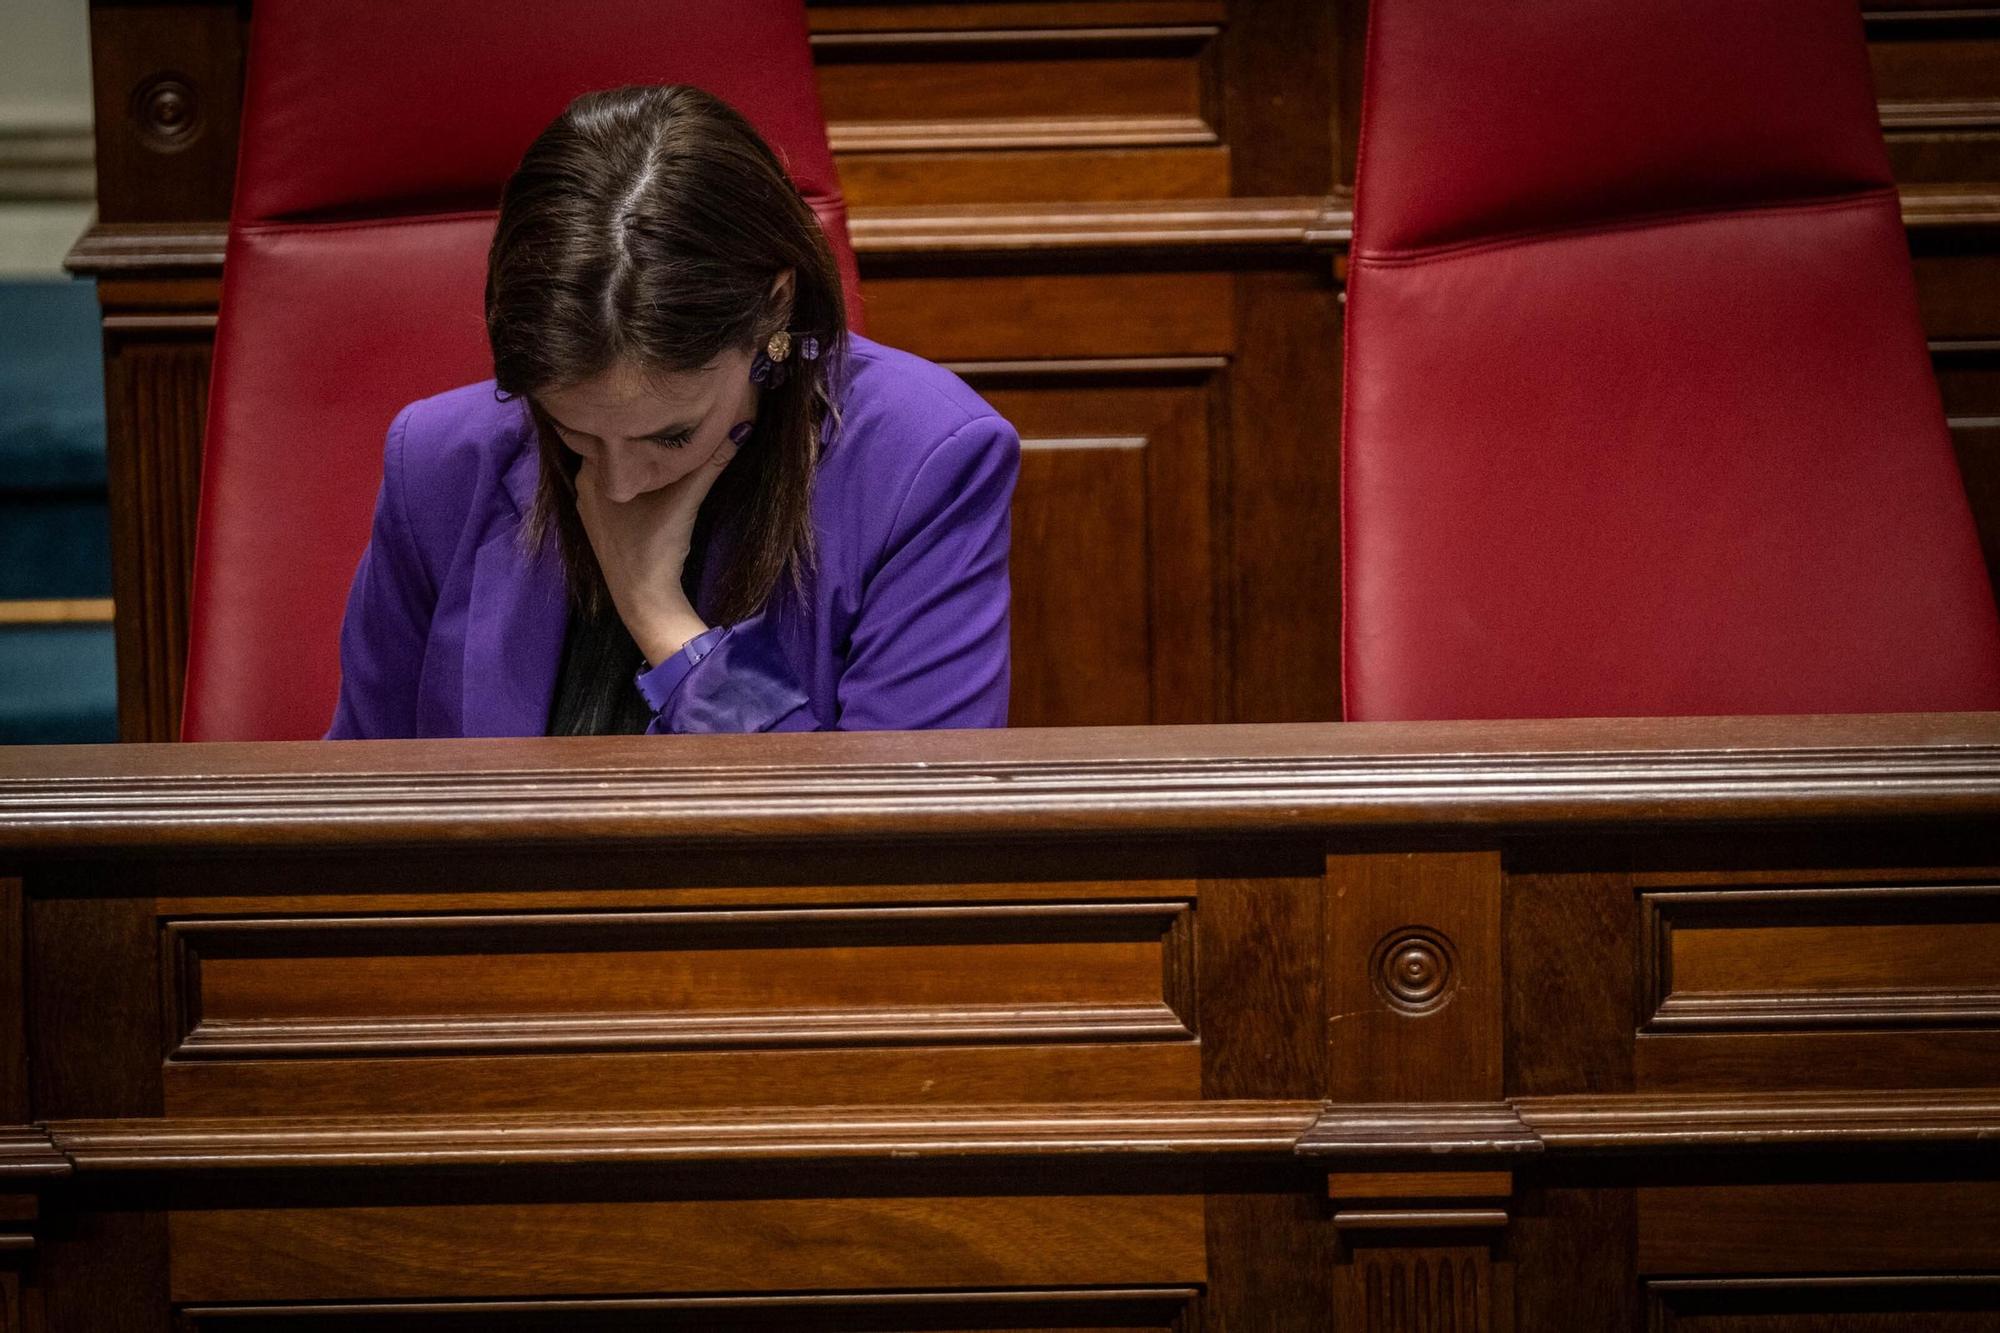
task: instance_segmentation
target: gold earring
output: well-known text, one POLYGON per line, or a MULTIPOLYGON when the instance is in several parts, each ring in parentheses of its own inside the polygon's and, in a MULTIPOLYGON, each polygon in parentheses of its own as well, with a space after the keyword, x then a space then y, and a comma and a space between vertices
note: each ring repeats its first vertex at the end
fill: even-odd
POLYGON ((767 342, 765 350, 768 360, 774 364, 782 363, 791 355, 792 339, 789 331, 779 330, 771 335, 767 342))

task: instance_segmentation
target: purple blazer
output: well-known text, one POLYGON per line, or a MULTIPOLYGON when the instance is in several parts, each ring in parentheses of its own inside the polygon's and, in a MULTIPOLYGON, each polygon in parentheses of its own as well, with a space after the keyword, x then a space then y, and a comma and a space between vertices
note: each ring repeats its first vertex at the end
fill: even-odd
MULTIPOLYGON (((813 499, 818 565, 802 596, 783 589, 757 617, 708 631, 635 682, 655 714, 651 732, 1004 727, 1009 679, 1009 512, 1020 459, 1017 432, 954 375, 921 359, 855 336, 832 388, 841 418, 824 443, 813 499)), ((546 730, 569 618, 559 562, 552 549, 527 553, 518 536, 539 475, 532 423, 521 401, 499 401, 489 380, 414 403, 398 414, 388 433, 371 539, 354 577, 341 636, 342 687, 328 738, 542 735, 546 730)), ((709 560, 696 610, 711 604, 723 559, 709 560)))

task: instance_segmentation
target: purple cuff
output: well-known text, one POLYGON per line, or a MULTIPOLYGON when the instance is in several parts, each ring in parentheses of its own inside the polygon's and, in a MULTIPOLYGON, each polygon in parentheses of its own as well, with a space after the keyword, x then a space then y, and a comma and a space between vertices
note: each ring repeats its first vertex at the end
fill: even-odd
POLYGON ((657 715, 668 707, 674 694, 690 671, 710 654, 728 631, 726 627, 713 627, 689 640, 681 649, 658 666, 641 670, 635 677, 635 685, 649 708, 657 715))
POLYGON ((635 684, 655 715, 650 733, 753 732, 814 729, 809 698, 799 686, 768 616, 760 615, 728 628, 713 628, 696 637, 665 663, 637 676, 635 684))

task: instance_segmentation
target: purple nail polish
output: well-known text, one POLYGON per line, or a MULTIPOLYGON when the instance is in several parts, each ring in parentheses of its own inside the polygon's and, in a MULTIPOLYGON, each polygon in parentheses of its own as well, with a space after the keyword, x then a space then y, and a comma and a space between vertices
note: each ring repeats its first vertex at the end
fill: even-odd
POLYGON ((738 423, 729 429, 728 436, 732 442, 741 445, 748 439, 754 428, 754 422, 746 420, 738 423))
POLYGON ((800 340, 799 355, 803 360, 812 361, 818 358, 821 350, 819 341, 815 336, 806 335, 800 340))

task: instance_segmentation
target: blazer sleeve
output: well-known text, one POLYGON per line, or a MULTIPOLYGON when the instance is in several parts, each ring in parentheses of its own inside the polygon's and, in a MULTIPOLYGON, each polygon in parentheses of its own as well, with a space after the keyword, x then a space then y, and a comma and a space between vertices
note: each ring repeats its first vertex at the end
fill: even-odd
MULTIPOLYGON (((1019 470, 1019 436, 1003 418, 986 416, 967 422, 933 447, 915 472, 891 522, 883 557, 864 591, 838 685, 836 730, 866 730, 1002 727, 1006 722, 1009 675, 1009 555, 1011 502, 1019 470)), ((771 619, 760 615, 724 631, 710 631, 638 681, 655 712, 654 732, 812 730, 822 726, 788 663, 771 619)))
POLYGON ((388 431, 384 452, 383 478, 376 503, 370 540, 354 575, 340 637, 341 682, 337 705, 327 739, 407 737, 416 735, 416 707, 421 664, 437 597, 437 587, 418 550, 405 505, 406 429, 415 404, 399 413, 388 431))

